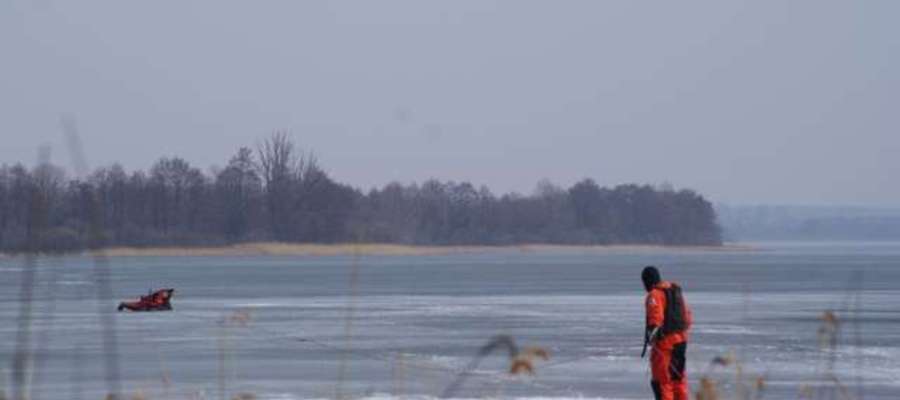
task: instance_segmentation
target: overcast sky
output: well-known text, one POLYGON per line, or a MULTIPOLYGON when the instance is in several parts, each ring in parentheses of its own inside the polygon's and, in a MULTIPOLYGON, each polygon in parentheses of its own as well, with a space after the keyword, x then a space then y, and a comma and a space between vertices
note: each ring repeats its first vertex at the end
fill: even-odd
POLYGON ((51 145, 55 162, 71 166, 59 124, 62 114, 76 117, 91 166, 120 162, 128 169, 145 169, 161 156, 181 156, 202 168, 224 164, 239 146, 252 146, 275 129, 289 130, 304 149, 313 150, 334 179, 365 188, 395 180, 406 182, 435 178, 486 184, 496 192, 531 192, 542 177, 566 186, 586 176, 602 184, 666 182, 699 190, 715 202, 900 206, 900 1, 708 1, 704 2, 558 1, 174 1, 0 0, 0 163, 34 162, 40 144, 51 145))

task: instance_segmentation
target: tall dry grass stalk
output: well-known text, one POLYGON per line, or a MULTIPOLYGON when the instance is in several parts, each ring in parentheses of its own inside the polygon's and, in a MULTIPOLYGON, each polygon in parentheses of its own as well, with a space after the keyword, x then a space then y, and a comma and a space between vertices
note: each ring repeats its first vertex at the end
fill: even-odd
POLYGON ((766 377, 760 374, 749 376, 745 374, 743 365, 733 352, 727 355, 714 357, 699 380, 699 387, 695 395, 696 400, 719 400, 727 398, 738 400, 745 400, 762 399, 766 389, 766 377), (731 384, 734 388, 733 396, 723 397, 721 388, 731 384), (730 369, 733 374, 732 381, 727 378, 730 369), (717 372, 725 372, 724 376, 717 378, 717 372))
MULTIPOLYGON (((37 338, 37 344, 35 350, 35 354, 33 378, 33 384, 36 390, 41 390, 44 378, 44 365, 47 361, 51 335, 54 329, 56 309, 57 286, 58 276, 58 268, 48 265, 47 267, 49 276, 45 279, 47 283, 45 299, 46 307, 43 312, 45 324, 37 338)), ((53 257, 52 259, 62 264, 62 258, 53 257)), ((39 398, 42 396, 33 396, 39 398)))
POLYGON ((228 400, 228 383, 236 381, 237 377, 234 366, 236 364, 235 359, 235 342, 231 336, 231 330, 235 328, 246 328, 252 319, 252 315, 249 310, 239 309, 223 316, 217 323, 218 327, 217 342, 217 362, 218 360, 217 373, 218 391, 220 400, 228 400))
MULTIPOLYGON (((109 260, 106 251, 106 239, 104 231, 104 214, 101 203, 97 193, 92 192, 88 204, 89 225, 88 230, 89 248, 93 249, 92 253, 97 290, 96 295, 98 306, 98 314, 102 328, 102 344, 104 359, 104 367, 107 390, 114 399, 122 392, 121 385, 116 323, 115 314, 110 306, 113 301, 113 291, 110 276, 109 260)), ((90 172, 88 164, 74 117, 70 116, 63 116, 60 121, 72 162, 73 169, 78 177, 86 177, 90 172)))
POLYGON ((392 386, 392 395, 397 398, 403 398, 405 391, 405 363, 404 354, 398 351, 393 359, 391 376, 392 386))
POLYGON ((335 389, 335 398, 339 400, 344 399, 343 386, 348 376, 349 362, 352 351, 352 338, 353 322, 355 315, 358 293, 359 268, 360 252, 357 245, 354 250, 349 282, 349 296, 346 310, 343 337, 344 335, 344 345, 337 374, 337 381, 335 389))
POLYGON ((843 323, 834 310, 827 310, 821 314, 820 319, 821 323, 817 331, 817 339, 820 352, 823 356, 820 364, 824 363, 824 369, 820 369, 817 375, 818 382, 814 384, 808 384, 801 386, 798 397, 802 399, 816 400, 823 399, 856 400, 861 400, 863 391, 860 386, 857 391, 858 396, 852 395, 849 389, 840 379, 835 368, 837 363, 837 351, 840 344, 840 337, 843 323))
MULTIPOLYGON (((26 241, 26 251, 23 260, 23 267, 19 297, 19 311, 17 317, 17 328, 12 363, 12 395, 14 400, 28 400, 31 396, 30 387, 34 357, 32 346, 32 333, 34 290, 37 283, 36 279, 37 269, 37 256, 43 242, 48 221, 49 205, 49 199, 44 191, 37 187, 32 189, 32 199, 28 206, 26 241)), ((38 154, 38 167, 49 164, 50 152, 49 147, 41 147, 38 154)))
POLYGON ((0 368, 0 400, 8 400, 7 393, 7 386, 6 375, 7 371, 3 368, 0 368))
MULTIPOLYGON (((799 387, 797 398, 808 400, 862 400, 864 391, 857 371, 857 387, 856 394, 839 378, 837 366, 837 355, 843 323, 837 312, 828 309, 819 316, 820 324, 816 332, 816 343, 821 356, 815 372, 814 383, 804 384, 799 387)), ((742 364, 733 352, 727 355, 714 357, 699 381, 699 387, 695 395, 696 400, 720 400, 724 399, 749 400, 758 400, 764 397, 767 379, 765 375, 746 375, 742 364), (724 377, 717 377, 715 371, 728 371, 733 370, 733 377, 731 381, 724 377), (722 388, 731 385, 735 388, 733 395, 726 397, 722 388)), ((861 361, 857 360, 854 365, 858 366, 861 361)), ((856 343, 861 342, 857 336, 856 343)))
POLYGON ((161 350, 158 345, 155 347, 156 352, 159 366, 160 370, 160 381, 163 387, 163 397, 167 399, 170 397, 170 392, 172 384, 171 374, 167 367, 161 350))
POLYGON ((520 351, 513 338, 508 335, 499 335, 490 339, 488 343, 481 347, 471 361, 467 364, 465 368, 458 373, 454 379, 444 390, 439 398, 449 398, 454 396, 459 390, 471 374, 480 364, 484 358, 496 351, 506 350, 508 358, 510 364, 508 372, 513 375, 524 373, 534 375, 535 371, 534 365, 534 361, 538 359, 545 360, 549 359, 549 353, 542 348, 536 347, 527 347, 520 351))
POLYGON ((34 255, 29 253, 24 257, 24 268, 20 285, 19 308, 17 323, 17 330, 12 365, 12 395, 14 400, 26 400, 30 398, 29 379, 32 361, 31 340, 33 294, 35 283, 35 275, 36 263, 34 255))

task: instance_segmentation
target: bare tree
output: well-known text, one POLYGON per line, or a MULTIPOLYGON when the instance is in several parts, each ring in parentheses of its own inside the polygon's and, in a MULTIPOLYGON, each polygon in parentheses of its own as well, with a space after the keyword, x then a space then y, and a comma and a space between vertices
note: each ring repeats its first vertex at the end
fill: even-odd
POLYGON ((220 215, 219 215, 221 227, 229 241, 237 241, 243 237, 249 232, 257 202, 262 190, 262 182, 257 172, 252 150, 243 146, 230 161, 227 167, 216 174, 216 179, 215 183, 220 215))
POLYGON ((259 166, 260 174, 265 182, 265 201, 270 223, 270 229, 274 239, 281 241, 289 241, 293 238, 295 223, 292 208, 295 198, 295 189, 299 169, 303 167, 305 161, 299 157, 293 142, 286 131, 277 131, 258 146, 259 166))

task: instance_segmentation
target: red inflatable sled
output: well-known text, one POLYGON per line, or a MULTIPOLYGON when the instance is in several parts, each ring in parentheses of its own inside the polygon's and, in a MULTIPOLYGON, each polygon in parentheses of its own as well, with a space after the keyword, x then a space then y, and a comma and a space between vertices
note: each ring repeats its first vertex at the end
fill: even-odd
POLYGON ((150 293, 146 296, 141 296, 138 301, 126 302, 121 302, 118 307, 118 311, 128 310, 131 311, 167 311, 173 309, 170 302, 174 292, 174 289, 170 288, 162 289, 150 293))

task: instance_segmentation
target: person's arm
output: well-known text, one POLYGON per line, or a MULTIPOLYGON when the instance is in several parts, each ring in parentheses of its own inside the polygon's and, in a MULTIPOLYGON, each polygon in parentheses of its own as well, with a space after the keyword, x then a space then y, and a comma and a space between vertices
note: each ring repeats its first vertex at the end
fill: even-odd
POLYGON ((650 340, 656 339, 650 333, 654 331, 654 328, 658 333, 658 329, 663 325, 664 319, 664 303, 665 299, 662 291, 657 290, 653 290, 647 295, 646 304, 646 331, 650 340))
POLYGON ((645 303, 646 313, 646 320, 644 342, 641 358, 645 356, 648 345, 652 344, 659 339, 661 327, 664 319, 662 299, 660 297, 658 291, 651 291, 646 297, 645 303))
POLYGON ((649 325, 645 331, 645 335, 643 347, 641 355, 641 359, 645 356, 648 346, 653 342, 658 339, 659 327, 649 327, 649 325))

